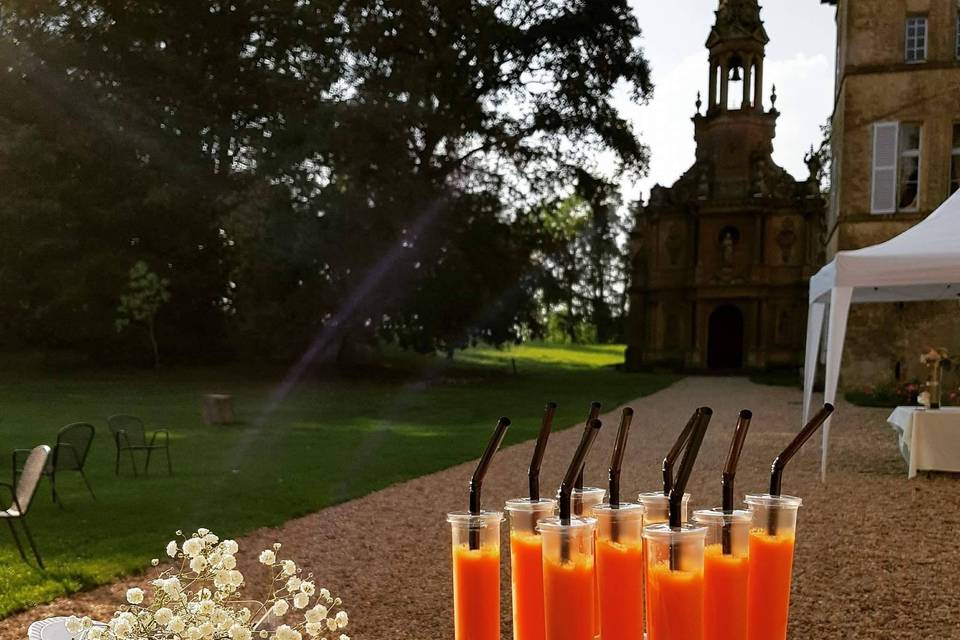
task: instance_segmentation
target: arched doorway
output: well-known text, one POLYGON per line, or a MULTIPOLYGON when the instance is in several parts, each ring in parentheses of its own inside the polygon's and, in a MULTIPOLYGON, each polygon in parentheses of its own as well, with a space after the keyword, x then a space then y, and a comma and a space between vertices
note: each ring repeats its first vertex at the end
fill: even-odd
POLYGON ((739 308, 733 305, 722 305, 713 310, 709 318, 708 331, 708 337, 707 364, 710 369, 740 369, 743 365, 744 322, 743 315, 739 308))

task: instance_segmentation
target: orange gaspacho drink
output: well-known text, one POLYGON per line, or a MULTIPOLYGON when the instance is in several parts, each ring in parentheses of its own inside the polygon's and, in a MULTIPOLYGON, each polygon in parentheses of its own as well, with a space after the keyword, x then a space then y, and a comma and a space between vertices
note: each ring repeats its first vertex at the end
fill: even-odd
POLYGON ((747 640, 747 596, 749 567, 748 552, 748 539, 751 526, 751 512, 743 510, 725 512, 721 509, 694 511, 694 521, 707 529, 704 556, 704 640, 747 640))
POLYGON ((644 538, 646 542, 646 580, 647 640, 704 640, 704 544, 706 529, 695 525, 684 525, 677 529, 671 529, 668 524, 655 524, 644 527, 644 538))
POLYGON ((795 497, 763 494, 759 495, 747 495, 746 500, 753 514, 749 540, 749 572, 747 605, 748 627, 747 640, 786 640, 795 540, 797 510, 803 501, 795 497))
POLYGON ((541 536, 536 527, 538 521, 553 516, 556 508, 556 501, 549 499, 532 500, 526 498, 507 501, 505 508, 510 517, 510 543, 513 623, 513 640, 545 640, 545 630, 542 543, 541 536))
POLYGON ((602 640, 643 640, 643 506, 635 503, 621 503, 616 506, 604 503, 596 506, 593 512, 597 522, 596 563, 597 570, 600 628, 602 640))
POLYGON ((558 517, 541 520, 538 525, 542 540, 543 558, 545 633, 546 640, 593 640, 595 636, 594 620, 595 592, 595 569, 594 540, 596 520, 592 518, 572 517, 569 524, 563 524, 558 517))
MULTIPOLYGON (((571 495, 572 513, 577 516, 591 516, 595 506, 603 502, 606 494, 606 490, 598 487, 575 487, 572 491, 571 495)), ((600 632, 599 591, 599 585, 595 575, 595 584, 594 589, 595 601, 593 609, 594 637, 599 638, 600 632)))
POLYGON ((456 640, 500 640, 500 524, 503 519, 502 512, 482 512, 474 514, 464 512, 447 514, 452 530, 454 612, 456 640))

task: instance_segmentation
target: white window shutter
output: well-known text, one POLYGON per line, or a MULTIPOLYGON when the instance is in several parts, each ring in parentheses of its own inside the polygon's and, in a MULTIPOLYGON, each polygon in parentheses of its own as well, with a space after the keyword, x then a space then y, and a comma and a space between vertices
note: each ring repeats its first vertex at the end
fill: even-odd
POLYGON ((897 180, 898 133, 899 126, 898 122, 880 122, 873 125, 873 155, 872 178, 871 212, 876 214, 896 212, 897 180))

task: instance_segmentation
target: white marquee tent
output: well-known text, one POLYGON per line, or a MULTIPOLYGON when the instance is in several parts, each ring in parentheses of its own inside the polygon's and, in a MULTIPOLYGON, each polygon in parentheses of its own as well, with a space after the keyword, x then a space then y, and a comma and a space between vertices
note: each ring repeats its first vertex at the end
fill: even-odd
MULTIPOLYGON (((834 403, 850 304, 862 302, 888 302, 960 299, 960 192, 956 192, 924 220, 897 236, 883 243, 851 251, 841 251, 810 280, 808 318, 804 375, 803 422, 807 423, 811 410, 812 394, 824 320, 828 323, 824 402, 834 403)), ((821 479, 826 478, 830 423, 829 418, 822 430, 821 479)))

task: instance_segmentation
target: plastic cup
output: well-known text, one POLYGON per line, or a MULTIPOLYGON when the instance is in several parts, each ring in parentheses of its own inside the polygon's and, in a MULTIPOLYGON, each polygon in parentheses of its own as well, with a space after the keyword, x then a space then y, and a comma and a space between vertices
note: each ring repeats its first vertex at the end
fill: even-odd
POLYGON ((768 494, 748 494, 745 501, 752 513, 752 522, 749 537, 749 572, 747 605, 748 625, 747 640, 786 640, 787 628, 795 538, 797 512, 802 503, 800 498, 789 496, 776 496, 768 494))
POLYGON ((706 528, 689 524, 675 530, 670 528, 668 524, 655 524, 644 527, 644 537, 646 548, 647 640, 704 640, 703 612, 704 584, 704 547, 706 528))
POLYGON ((501 511, 484 511, 478 514, 463 512, 448 513, 447 518, 452 531, 454 611, 456 640, 500 640, 500 524, 504 519, 501 511), (470 549, 471 536, 477 547, 470 549))
POLYGON ((596 522, 594 518, 572 517, 569 524, 562 524, 558 517, 540 520, 538 527, 542 539, 544 592, 545 640, 593 640, 595 636, 594 620, 595 592, 595 568, 594 541, 596 522))
MULTIPOLYGON (((664 495, 662 491, 647 492, 640 493, 637 501, 645 507, 645 511, 644 520, 646 525, 669 522, 669 496, 664 495)), ((684 492, 681 503, 681 519, 682 523, 688 523, 688 511, 691 494, 684 492)))
POLYGON ((596 506, 593 511, 597 524, 596 562, 597 572, 600 627, 602 640, 640 640, 643 636, 643 522, 644 506, 634 503, 620 503, 617 507, 604 503, 596 506))
POLYGON ((511 574, 512 587, 513 640, 545 640, 542 544, 541 536, 536 527, 539 520, 554 516, 557 504, 553 499, 532 500, 528 498, 508 500, 505 509, 509 514, 510 522, 511 574))
POLYGON ((606 494, 606 489, 595 487, 585 487, 581 489, 573 489, 571 496, 571 507, 572 514, 576 516, 589 517, 592 512, 593 507, 603 502, 606 494))
POLYGON ((725 512, 721 509, 695 511, 693 515, 695 524, 706 528, 704 559, 704 628, 705 640, 747 640, 747 597, 749 566, 748 555, 748 541, 752 518, 751 512, 744 510, 725 512), (729 541, 729 553, 724 554, 723 543, 725 524, 729 541))

